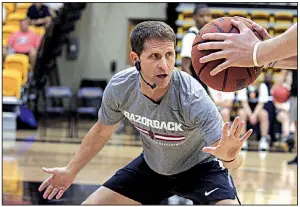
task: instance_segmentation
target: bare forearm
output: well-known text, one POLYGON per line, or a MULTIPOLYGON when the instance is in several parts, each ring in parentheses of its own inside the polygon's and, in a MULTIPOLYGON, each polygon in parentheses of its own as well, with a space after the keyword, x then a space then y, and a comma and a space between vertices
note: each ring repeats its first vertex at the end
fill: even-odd
POLYGON ((297 55, 297 24, 295 24, 289 29, 284 33, 278 36, 268 40, 264 41, 259 45, 257 55, 258 64, 261 65, 266 65, 271 62, 280 60, 291 57, 297 55))
POLYGON ((234 161, 230 162, 224 162, 223 160, 223 163, 224 167, 230 170, 234 170, 240 167, 243 161, 243 158, 241 154, 238 154, 238 155, 234 161))
POLYGON ((38 23, 38 19, 34 20, 31 20, 30 23, 32 25, 37 25, 38 23))
POLYGON ((292 56, 294 57, 287 58, 277 61, 277 62, 274 66, 274 68, 291 69, 297 69, 297 58, 298 60, 297 56, 292 56))
POLYGON ((48 20, 48 18, 46 17, 44 18, 40 18, 35 20, 31 20, 31 24, 33 25, 37 25, 46 23, 48 20))
POLYGON ((71 170, 74 174, 78 174, 81 169, 90 161, 95 157, 98 152, 102 149, 108 140, 109 137, 106 138, 99 136, 100 132, 97 128, 96 126, 93 126, 84 138, 81 144, 79 149, 73 158, 68 165, 67 168, 71 170))

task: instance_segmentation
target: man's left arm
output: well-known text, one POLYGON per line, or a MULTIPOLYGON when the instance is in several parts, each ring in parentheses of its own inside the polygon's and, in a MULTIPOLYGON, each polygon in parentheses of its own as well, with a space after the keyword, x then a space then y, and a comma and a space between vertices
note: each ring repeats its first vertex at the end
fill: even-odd
POLYGON ((223 162, 225 167, 229 169, 236 169, 241 165, 243 160, 240 154, 241 149, 244 141, 252 134, 252 130, 250 130, 241 137, 240 138, 243 127, 245 127, 245 122, 241 121, 238 116, 234 121, 229 129, 229 123, 224 123, 220 114, 212 101, 206 93, 199 94, 199 92, 194 95, 191 106, 190 116, 195 123, 200 129, 202 136, 207 144, 207 146, 202 149, 203 152, 211 154, 223 162), (196 110, 199 113, 195 113, 196 110))
MULTIPOLYGON (((243 157, 240 152, 237 156, 237 157, 232 160, 221 160, 223 164, 224 167, 230 170, 234 170, 238 168, 242 165, 243 161, 243 157)), ((219 143, 219 141, 218 141, 211 146, 213 147, 217 147, 217 146, 219 143)))

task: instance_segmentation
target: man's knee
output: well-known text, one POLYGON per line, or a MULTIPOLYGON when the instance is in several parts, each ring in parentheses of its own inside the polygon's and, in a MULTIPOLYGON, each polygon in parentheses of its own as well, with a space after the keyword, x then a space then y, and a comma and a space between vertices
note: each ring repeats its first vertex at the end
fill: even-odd
POLYGON ((100 187, 83 202, 82 205, 138 205, 141 204, 137 202, 118 193, 105 187, 100 187))

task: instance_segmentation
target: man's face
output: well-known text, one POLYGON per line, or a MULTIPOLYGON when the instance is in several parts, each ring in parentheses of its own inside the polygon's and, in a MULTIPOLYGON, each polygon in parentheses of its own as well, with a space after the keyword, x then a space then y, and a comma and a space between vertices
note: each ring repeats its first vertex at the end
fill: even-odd
POLYGON ((25 20, 20 21, 20 28, 22 32, 27 32, 28 31, 29 21, 27 19, 23 19, 25 20))
POLYGON ((156 84, 157 88, 163 88, 167 87, 171 79, 172 74, 175 63, 175 55, 174 42, 169 40, 162 40, 153 39, 147 40, 144 44, 144 48, 140 56, 141 68, 141 72, 144 78, 152 84, 156 84))
POLYGON ((195 15, 193 15, 193 19, 195 20, 197 28, 200 29, 206 24, 212 20, 212 16, 210 10, 207 8, 201 8, 203 9, 199 9, 195 15))

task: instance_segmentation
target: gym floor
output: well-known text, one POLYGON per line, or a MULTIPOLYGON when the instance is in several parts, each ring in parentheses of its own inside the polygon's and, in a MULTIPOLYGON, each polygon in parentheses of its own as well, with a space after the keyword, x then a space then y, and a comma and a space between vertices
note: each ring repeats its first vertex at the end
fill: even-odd
MULTIPOLYGON (((35 131, 21 130, 17 131, 17 137, 15 141, 3 138, 3 204, 33 204, 37 205, 46 204, 79 204, 111 176, 113 175, 116 170, 124 166, 141 153, 142 149, 140 140, 130 133, 120 134, 115 133, 103 149, 78 175, 75 182, 60 200, 47 201, 42 198, 42 193, 38 192, 38 187, 41 183, 48 175, 42 172, 42 167, 59 167, 67 164, 79 147, 81 139, 77 138, 68 138, 64 123, 61 123, 61 129, 47 128, 47 136, 41 137, 39 130, 35 131)), ((255 205, 286 205, 297 204, 297 165, 288 166, 286 162, 296 156, 292 153, 279 153, 267 152, 243 151, 244 159, 243 165, 237 170, 232 172, 233 178, 238 191, 238 195, 242 204, 255 205)), ((93 122, 80 123, 79 137, 83 137, 93 122)))

